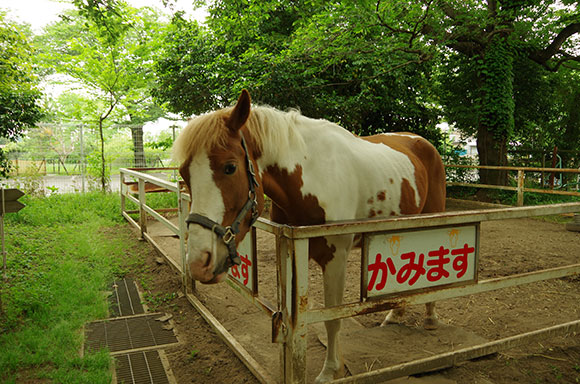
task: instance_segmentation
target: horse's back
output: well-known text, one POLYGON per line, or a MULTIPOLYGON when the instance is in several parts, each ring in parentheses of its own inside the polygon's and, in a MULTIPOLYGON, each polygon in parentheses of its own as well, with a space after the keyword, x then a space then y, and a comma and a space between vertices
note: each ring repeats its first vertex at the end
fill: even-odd
POLYGON ((445 210, 445 200, 446 196, 445 173, 444 166, 440 156, 436 148, 428 141, 420 136, 410 133, 390 133, 388 134, 379 134, 360 138, 373 143, 378 143, 386 145, 397 151, 405 154, 411 158, 416 159, 424 169, 426 174, 427 192, 421 213, 442 212, 445 210))

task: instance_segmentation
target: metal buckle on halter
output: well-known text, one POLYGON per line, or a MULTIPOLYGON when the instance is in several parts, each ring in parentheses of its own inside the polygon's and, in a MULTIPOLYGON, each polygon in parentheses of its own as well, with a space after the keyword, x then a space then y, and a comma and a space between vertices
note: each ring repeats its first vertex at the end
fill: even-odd
POLYGON ((229 226, 225 228, 225 231, 222 237, 222 241, 227 245, 229 245, 230 242, 235 239, 235 234, 231 227, 232 226, 229 226))

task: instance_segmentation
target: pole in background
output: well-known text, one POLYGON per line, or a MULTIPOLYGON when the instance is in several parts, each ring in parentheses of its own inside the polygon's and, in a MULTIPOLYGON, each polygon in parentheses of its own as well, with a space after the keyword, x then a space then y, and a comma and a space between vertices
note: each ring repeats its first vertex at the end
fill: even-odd
MULTIPOLYGON (((178 128, 178 126, 174 124, 169 127, 172 129, 172 135, 173 143, 175 142, 176 136, 176 128, 178 128)), ((173 170, 172 173, 172 180, 175 181, 177 180, 177 174, 175 170, 173 170)), ((178 188, 179 190, 179 187, 178 188)))
POLYGON ((80 157, 81 179, 81 183, 82 187, 81 188, 83 194, 85 191, 85 166, 84 147, 83 134, 84 124, 80 124, 80 157))

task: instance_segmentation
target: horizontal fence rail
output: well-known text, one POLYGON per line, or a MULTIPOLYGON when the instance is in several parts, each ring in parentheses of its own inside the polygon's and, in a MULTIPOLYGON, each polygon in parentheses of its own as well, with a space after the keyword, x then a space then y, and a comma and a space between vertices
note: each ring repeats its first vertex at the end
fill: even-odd
POLYGON ((523 206, 524 202, 524 193, 527 192, 580 197, 580 169, 566 168, 550 168, 528 167, 496 166, 466 165, 460 164, 446 164, 445 168, 472 169, 478 169, 504 171, 517 171, 517 186, 508 186, 473 183, 456 182, 448 181, 447 186, 455 186, 479 188, 513 191, 517 193, 517 206, 523 206), (552 189, 532 188, 525 186, 525 172, 568 173, 579 175, 576 185, 576 191, 572 191, 552 189))
POLYGON ((394 217, 387 219, 369 219, 361 221, 345 221, 309 226, 282 226, 283 235, 292 239, 301 239, 315 237, 351 234, 408 229, 420 227, 424 228, 487 221, 522 218, 580 212, 580 202, 568 203, 523 207, 498 208, 492 209, 436 213, 394 217))

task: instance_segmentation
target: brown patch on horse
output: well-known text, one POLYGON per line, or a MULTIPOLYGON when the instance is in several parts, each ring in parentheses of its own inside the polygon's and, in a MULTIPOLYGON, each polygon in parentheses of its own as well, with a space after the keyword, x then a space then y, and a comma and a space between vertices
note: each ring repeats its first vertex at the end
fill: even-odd
MULTIPOLYGON (((416 135, 405 134, 400 136, 394 135, 376 135, 363 138, 370 142, 386 145, 393 149, 406 155, 412 163, 415 170, 414 179, 419 197, 419 201, 415 201, 415 192, 408 180, 403 180, 401 202, 401 214, 413 214, 423 212, 435 212, 444 210, 445 200, 445 176, 443 164, 439 155, 435 147, 426 140, 416 135), (410 202, 411 197, 415 203, 414 207, 410 202)), ((389 182, 393 182, 391 178, 389 182)))
POLYGON ((317 198, 310 194, 303 196, 301 190, 303 185, 302 174, 302 167, 298 164, 290 174, 287 169, 281 169, 277 166, 268 166, 262 176, 264 191, 285 215, 279 218, 284 219, 284 224, 295 225, 310 225, 323 224, 325 221, 325 211, 320 205, 317 198))
POLYGON ((371 205, 375 202, 374 201, 373 197, 371 197, 367 200, 367 204, 371 205))
POLYGON ((191 154, 181 165, 179 168, 179 172, 184 182, 187 187, 187 190, 191 197, 191 192, 190 187, 191 189, 189 166, 192 160, 191 154))
POLYGON ((368 218, 370 218, 375 217, 377 214, 374 209, 372 209, 369 211, 368 218))
MULTIPOLYGON (((262 176, 264 191, 272 200, 271 219, 278 223, 296 226, 324 224, 325 220, 325 211, 320 205, 318 199, 314 196, 310 194, 303 196, 301 192, 301 187, 303 186, 302 171, 302 167, 298 164, 291 173, 286 169, 282 169, 277 166, 268 166, 262 176)), ((334 245, 329 245, 325 238, 314 238, 309 240, 309 255, 313 259, 324 269, 327 263, 333 259, 336 249, 334 245)))
MULTIPOLYGON (((249 184, 246 161, 246 155, 241 144, 241 138, 237 132, 230 135, 224 149, 217 147, 209 154, 210 164, 214 181, 221 192, 224 204, 226 210, 221 224, 225 226, 232 224, 248 199, 249 184), (233 164, 237 167, 235 173, 229 175, 224 172, 226 164, 233 164)), ((255 175, 259 185, 256 189, 257 211, 261 213, 264 203, 263 191, 261 187, 262 182, 259 175, 255 175)), ((251 219, 251 210, 240 225, 240 233, 235 237, 238 244, 240 240, 249 230, 249 226, 251 219)), ((257 169, 257 165, 252 158, 254 169, 257 169)))
POLYGON ((309 253, 310 257, 318 263, 324 272, 326 264, 332 260, 336 251, 336 247, 333 245, 329 245, 326 238, 320 237, 309 239, 309 253))
POLYGON ((386 191, 380 191, 377 195, 377 199, 381 201, 384 201, 386 198, 386 191))
POLYGON ((412 187, 410 183, 407 179, 402 179, 401 190, 400 210, 402 214, 408 214, 417 213, 417 204, 415 200, 415 191, 412 187))

